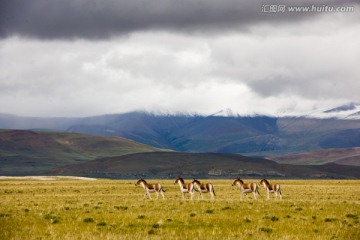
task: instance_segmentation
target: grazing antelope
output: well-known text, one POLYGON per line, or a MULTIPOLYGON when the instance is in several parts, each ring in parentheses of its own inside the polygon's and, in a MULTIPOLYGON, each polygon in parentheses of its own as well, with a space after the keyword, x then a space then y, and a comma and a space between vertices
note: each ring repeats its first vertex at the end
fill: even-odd
POLYGON ((258 190, 258 186, 257 184, 253 182, 254 183, 245 183, 238 177, 239 178, 235 179, 232 185, 233 186, 237 185, 238 187, 239 185, 240 193, 240 198, 242 201, 243 194, 245 193, 247 199, 247 193, 253 193, 255 201, 257 199, 257 195, 259 194, 258 190))
POLYGON ((141 185, 144 188, 145 192, 144 197, 145 199, 147 194, 150 199, 151 199, 150 191, 151 192, 155 192, 157 197, 155 198, 158 199, 159 193, 159 191, 162 196, 164 200, 164 192, 165 192, 161 184, 158 183, 154 184, 148 184, 145 180, 141 178, 136 182, 135 186, 141 185))
POLYGON ((180 187, 180 190, 182 194, 182 199, 184 199, 185 192, 186 193, 190 193, 191 197, 191 201, 193 199, 194 193, 194 184, 192 183, 185 183, 183 179, 179 176, 177 176, 179 177, 175 180, 174 185, 178 183, 180 187))
POLYGON ((212 200, 213 198, 214 200, 215 193, 213 185, 210 183, 203 184, 198 180, 194 179, 192 183, 193 185, 194 183, 194 189, 199 192, 202 199, 203 199, 203 197, 202 193, 206 193, 209 192, 212 200))
POLYGON ((270 193, 272 192, 275 194, 275 198, 277 198, 277 194, 279 193, 280 199, 282 199, 282 195, 281 191, 280 186, 279 184, 270 184, 266 179, 262 179, 260 182, 260 186, 262 184, 266 190, 267 194, 267 199, 270 199, 270 193))

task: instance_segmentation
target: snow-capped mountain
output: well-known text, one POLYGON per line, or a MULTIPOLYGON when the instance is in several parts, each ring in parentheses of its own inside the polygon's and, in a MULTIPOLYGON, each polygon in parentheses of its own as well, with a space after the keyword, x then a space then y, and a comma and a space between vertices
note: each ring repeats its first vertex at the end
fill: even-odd
POLYGON ((323 111, 316 112, 309 115, 309 117, 320 118, 329 118, 348 119, 360 119, 360 104, 352 102, 353 103, 350 103, 333 108, 323 111))

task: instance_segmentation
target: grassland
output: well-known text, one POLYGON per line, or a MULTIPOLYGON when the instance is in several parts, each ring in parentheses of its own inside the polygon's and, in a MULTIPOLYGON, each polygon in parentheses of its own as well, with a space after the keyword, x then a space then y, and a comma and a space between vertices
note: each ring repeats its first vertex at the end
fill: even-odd
POLYGON ((266 200, 266 193, 261 187, 259 200, 255 201, 250 194, 248 199, 240 200, 239 190, 231 186, 232 180, 212 180, 217 196, 214 201, 209 200, 209 195, 205 195, 204 201, 196 199, 190 202, 188 195, 186 200, 182 200, 178 185, 173 185, 173 180, 159 180, 164 186, 166 199, 143 199, 144 192, 141 187, 134 187, 134 180, 99 180, 91 181, 60 178, 46 181, 30 179, 0 179, 0 239, 193 239, 360 239, 360 180, 283 180, 275 181, 282 185, 283 200, 266 200))

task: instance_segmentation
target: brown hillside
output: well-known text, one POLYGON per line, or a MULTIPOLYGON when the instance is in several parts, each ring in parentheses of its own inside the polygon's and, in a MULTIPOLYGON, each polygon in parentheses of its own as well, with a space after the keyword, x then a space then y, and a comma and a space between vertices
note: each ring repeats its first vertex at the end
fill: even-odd
POLYGON ((104 137, 73 133, 46 132, 40 131, 18 130, 0 130, 0 175, 27 175, 46 174, 48 170, 54 167, 88 161, 104 157, 117 156, 134 153, 141 152, 158 151, 158 149, 150 147, 144 144, 139 143, 119 137, 104 137))
POLYGON ((179 175, 186 177, 207 178, 231 178, 241 176, 260 178, 264 177, 269 178, 360 178, 360 167, 334 165, 312 166, 297 166, 286 164, 278 164, 272 161, 264 159, 231 154, 199 153, 159 152, 152 152, 150 153, 140 153, 100 159, 80 164, 64 166, 53 170, 52 174, 116 178, 122 178, 127 179, 144 177, 149 178, 173 178, 179 175))
POLYGON ((283 163, 303 165, 310 165, 332 163, 336 163, 340 164, 349 165, 360 166, 360 147, 353 148, 347 148, 325 149, 317 151, 303 153, 269 157, 267 158, 279 163, 283 163))

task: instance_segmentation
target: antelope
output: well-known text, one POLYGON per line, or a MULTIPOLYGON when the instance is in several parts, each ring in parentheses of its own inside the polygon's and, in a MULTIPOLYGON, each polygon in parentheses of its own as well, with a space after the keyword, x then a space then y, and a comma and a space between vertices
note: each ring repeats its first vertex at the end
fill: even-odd
POLYGON ((206 193, 209 192, 212 200, 213 198, 214 200, 215 193, 213 185, 210 183, 203 184, 198 180, 194 179, 192 183, 193 185, 194 183, 194 189, 199 192, 202 199, 203 199, 203 197, 202 193, 206 193))
POLYGON ((269 201, 270 197, 270 193, 273 192, 275 196, 276 200, 279 192, 280 199, 282 199, 282 196, 281 189, 279 184, 270 184, 266 179, 262 179, 260 182, 260 186, 262 184, 266 190, 267 194, 267 198, 269 201))
POLYGON ((161 184, 157 183, 153 184, 148 184, 145 180, 141 178, 136 182, 135 186, 141 185, 144 188, 145 192, 144 197, 145 199, 147 194, 150 199, 151 199, 150 191, 151 192, 155 192, 157 197, 155 198, 158 199, 159 195, 159 191, 162 196, 164 200, 165 196, 164 198, 164 192, 165 192, 161 184))
POLYGON ((193 199, 194 193, 194 184, 192 183, 185 183, 183 179, 179 176, 177 176, 179 177, 175 180, 174 185, 178 183, 180 187, 180 190, 182 194, 182 199, 186 198, 185 197, 185 193, 190 193, 191 197, 191 201, 193 199))
POLYGON ((246 198, 248 198, 247 193, 253 193, 255 201, 257 199, 257 195, 259 195, 258 189, 258 185, 257 184, 253 182, 254 183, 245 183, 238 177, 239 178, 235 179, 232 185, 233 186, 237 185, 239 187, 240 191, 240 199, 242 200, 244 193, 246 196, 246 198))

